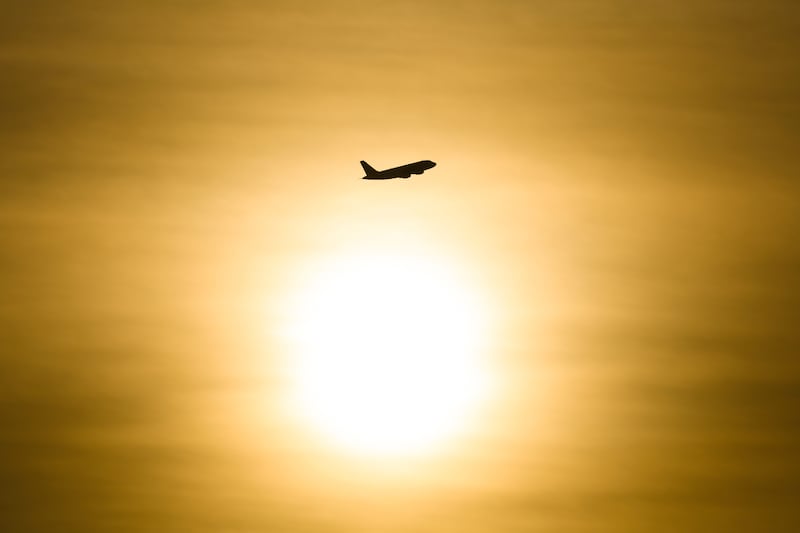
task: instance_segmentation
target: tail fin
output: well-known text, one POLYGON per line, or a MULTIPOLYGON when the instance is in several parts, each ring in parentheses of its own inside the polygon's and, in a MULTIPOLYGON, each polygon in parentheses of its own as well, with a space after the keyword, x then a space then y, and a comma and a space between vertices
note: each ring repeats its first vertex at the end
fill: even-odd
POLYGON ((360 161, 360 162, 367 176, 371 176, 376 175, 379 173, 365 161, 360 161))

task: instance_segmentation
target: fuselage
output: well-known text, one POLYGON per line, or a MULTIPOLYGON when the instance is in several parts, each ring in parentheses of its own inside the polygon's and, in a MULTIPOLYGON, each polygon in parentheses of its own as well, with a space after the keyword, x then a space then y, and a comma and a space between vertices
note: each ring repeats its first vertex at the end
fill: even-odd
POLYGON ((436 163, 430 160, 424 160, 380 171, 376 171, 373 173, 369 172, 361 179, 368 179, 375 180, 399 178, 408 178, 413 174, 421 174, 425 171, 436 166, 436 163))

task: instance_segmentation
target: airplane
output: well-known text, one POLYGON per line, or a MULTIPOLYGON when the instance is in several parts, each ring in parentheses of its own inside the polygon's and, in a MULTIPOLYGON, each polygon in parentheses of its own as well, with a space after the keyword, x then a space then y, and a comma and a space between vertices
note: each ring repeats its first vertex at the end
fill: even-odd
POLYGON ((436 166, 435 162, 428 160, 424 160, 380 171, 376 170, 365 161, 360 162, 366 174, 362 179, 377 180, 400 178, 409 178, 411 174, 421 174, 425 171, 436 166))

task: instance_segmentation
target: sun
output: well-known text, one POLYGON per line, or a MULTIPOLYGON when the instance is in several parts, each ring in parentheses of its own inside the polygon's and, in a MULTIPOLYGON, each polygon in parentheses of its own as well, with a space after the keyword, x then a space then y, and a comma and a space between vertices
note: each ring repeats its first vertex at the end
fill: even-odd
POLYGON ((424 254, 396 254, 356 253, 325 259, 304 274, 303 282, 292 297, 288 334, 292 345, 289 367, 293 411, 319 433, 338 447, 370 455, 407 455, 428 452, 465 429, 471 415, 487 392, 487 374, 482 355, 486 327, 481 302, 450 263, 424 254))

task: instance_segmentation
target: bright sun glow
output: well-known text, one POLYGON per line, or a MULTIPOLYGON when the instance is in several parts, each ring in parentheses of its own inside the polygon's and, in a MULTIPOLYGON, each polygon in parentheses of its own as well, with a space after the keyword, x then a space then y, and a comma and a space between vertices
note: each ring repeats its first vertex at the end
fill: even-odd
POLYGON ((415 454, 428 451, 463 428, 486 391, 486 372, 481 363, 484 324, 481 305, 449 264, 426 256, 361 255, 353 254, 323 262, 305 276, 302 287, 295 295, 288 332, 294 347, 289 368, 294 390, 294 409, 317 430, 338 445, 363 454, 415 454))

